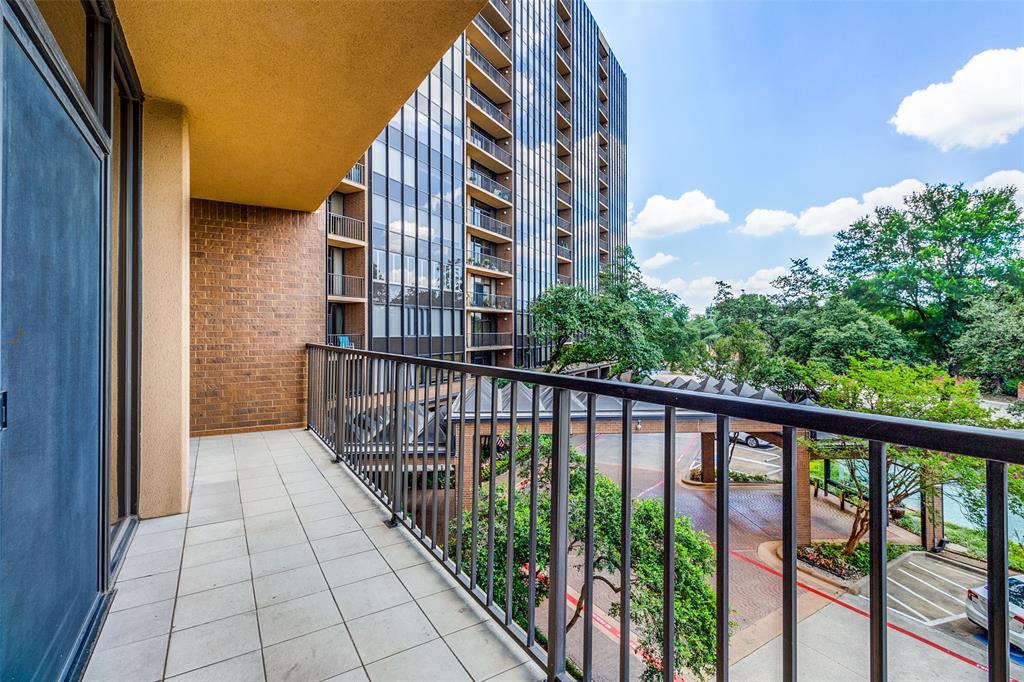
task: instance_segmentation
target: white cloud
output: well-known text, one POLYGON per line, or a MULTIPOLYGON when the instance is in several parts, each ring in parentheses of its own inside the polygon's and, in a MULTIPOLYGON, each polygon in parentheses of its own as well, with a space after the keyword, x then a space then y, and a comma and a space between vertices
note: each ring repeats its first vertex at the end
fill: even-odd
POLYGON ((692 190, 682 194, 678 199, 670 199, 661 195, 650 196, 636 218, 630 221, 627 232, 631 238, 653 238, 692 231, 706 225, 725 222, 729 220, 728 214, 717 207, 714 200, 708 197, 701 190, 692 190))
POLYGON ((1024 171, 1018 170, 1001 170, 990 174, 980 181, 971 186, 972 189, 1000 189, 1008 186, 1012 186, 1016 187, 1016 191, 1015 198, 1018 205, 1024 207, 1024 171))
MULTIPOLYGON (((678 276, 664 281, 656 277, 645 275, 645 279, 650 286, 665 289, 677 295, 693 312, 703 312, 712 301, 717 291, 716 281, 722 278, 708 276, 687 280, 678 276)), ((741 290, 750 293, 768 293, 775 291, 770 282, 787 273, 788 269, 784 266, 777 266, 760 269, 745 279, 739 280, 727 280, 737 295, 741 290)))
POLYGON ((1013 49, 995 49, 982 52, 973 57, 946 82, 933 84, 904 98, 890 121, 899 133, 923 139, 945 151, 958 147, 979 149, 1006 143, 1012 135, 1024 128, 1024 97, 1021 89, 1024 82, 1024 47, 1013 49))
POLYGON ((767 209, 755 209, 747 215, 744 224, 731 231, 735 233, 759 237, 770 236, 796 224, 798 219, 796 215, 783 210, 767 209))
POLYGON ((656 270, 679 260, 676 256, 659 252, 658 251, 655 255, 641 262, 640 265, 641 269, 645 271, 656 270))
POLYGON ((907 179, 890 186, 876 188, 863 194, 861 201, 850 197, 843 197, 823 206, 815 206, 802 211, 793 228, 801 235, 808 236, 830 235, 848 227, 857 220, 873 213, 876 208, 883 206, 902 207, 904 197, 916 191, 924 190, 925 184, 915 179, 907 179))

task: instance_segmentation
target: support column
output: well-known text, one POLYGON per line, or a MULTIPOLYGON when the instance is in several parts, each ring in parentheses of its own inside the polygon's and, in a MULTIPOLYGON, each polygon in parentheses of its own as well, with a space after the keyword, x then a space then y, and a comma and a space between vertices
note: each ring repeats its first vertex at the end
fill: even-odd
POLYGON ((934 492, 930 494, 922 491, 921 496, 921 538, 924 549, 929 551, 937 549, 940 543, 944 538, 944 521, 942 488, 940 484, 934 492))
POLYGON ((189 349, 189 213, 190 191, 188 125, 184 109, 176 104, 147 99, 143 108, 142 145, 143 194, 142 285, 142 334, 139 502, 140 516, 144 518, 180 513, 188 509, 189 349))
POLYGON ((797 431, 796 482, 796 508, 797 546, 807 545, 811 543, 811 513, 810 508, 811 498, 809 464, 810 460, 808 448, 803 444, 802 439, 808 436, 806 431, 797 431))
POLYGON ((715 446, 716 434, 713 432, 701 432, 701 481, 705 483, 710 483, 716 481, 715 460, 715 446))

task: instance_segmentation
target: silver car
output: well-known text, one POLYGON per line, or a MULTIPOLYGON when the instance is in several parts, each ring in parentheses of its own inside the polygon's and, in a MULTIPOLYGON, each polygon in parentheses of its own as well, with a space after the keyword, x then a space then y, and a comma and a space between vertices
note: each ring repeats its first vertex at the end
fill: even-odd
POLYGON ((751 448, 769 448, 773 444, 746 432, 739 432, 731 434, 730 439, 732 443, 742 443, 751 448))
MULTIPOLYGON (((1009 633, 1010 643, 1019 649, 1024 650, 1024 577, 1018 576, 1008 578, 1008 599, 1010 606, 1009 633)), ((986 585, 968 589, 965 602, 965 612, 969 620, 980 628, 987 630, 988 593, 986 585)))

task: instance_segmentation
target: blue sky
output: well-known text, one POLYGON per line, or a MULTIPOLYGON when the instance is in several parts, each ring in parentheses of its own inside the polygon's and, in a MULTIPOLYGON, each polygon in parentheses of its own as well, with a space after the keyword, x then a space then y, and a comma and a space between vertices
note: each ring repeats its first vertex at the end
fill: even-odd
POLYGON ((650 280, 675 292, 699 311, 707 304, 716 278, 759 291, 791 258, 808 257, 819 265, 828 257, 837 225, 878 203, 891 203, 921 182, 979 182, 997 171, 996 181, 1024 179, 1024 48, 1024 7, 1024 3, 883 3, 625 2, 589 0, 592 11, 628 76, 629 201, 634 205, 631 241, 640 262, 664 253, 644 270, 650 280), (755 208, 774 212, 756 214, 746 230, 770 236, 734 233, 755 208))

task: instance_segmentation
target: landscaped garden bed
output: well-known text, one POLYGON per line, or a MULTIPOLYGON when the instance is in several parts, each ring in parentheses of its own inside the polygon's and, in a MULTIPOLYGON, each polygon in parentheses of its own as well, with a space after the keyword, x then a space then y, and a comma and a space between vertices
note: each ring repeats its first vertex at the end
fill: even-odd
MULTIPOLYGON (((780 480, 771 478, 763 474, 751 474, 730 469, 729 474, 730 481, 736 483, 781 483, 780 480)), ((701 483, 701 466, 693 466, 689 471, 690 482, 701 483)))
MULTIPOLYGON (((866 542, 859 544, 853 554, 844 557, 842 553, 844 547, 843 543, 817 542, 806 546, 798 547, 797 554, 799 560, 827 573, 846 581, 857 580, 870 572, 870 544, 866 542)), ((889 562, 907 552, 923 550, 921 546, 888 542, 887 546, 889 562)))

